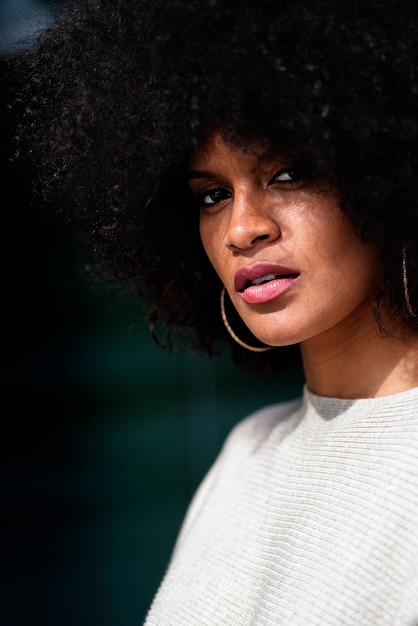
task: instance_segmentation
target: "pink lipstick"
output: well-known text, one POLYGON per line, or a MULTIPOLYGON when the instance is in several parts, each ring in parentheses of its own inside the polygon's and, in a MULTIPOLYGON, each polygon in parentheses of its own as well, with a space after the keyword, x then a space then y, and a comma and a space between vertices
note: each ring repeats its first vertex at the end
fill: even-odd
POLYGON ((251 266, 241 268, 235 273, 234 280, 234 285, 236 290, 245 302, 249 304, 260 304, 268 302, 275 299, 287 291, 299 279, 300 274, 294 270, 286 267, 267 263, 257 263, 251 266))

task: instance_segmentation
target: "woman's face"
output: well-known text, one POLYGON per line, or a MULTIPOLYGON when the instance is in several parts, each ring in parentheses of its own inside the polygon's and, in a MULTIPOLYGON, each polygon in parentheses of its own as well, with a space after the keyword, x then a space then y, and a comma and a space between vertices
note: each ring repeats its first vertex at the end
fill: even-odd
POLYGON ((261 149, 243 149, 227 144, 220 135, 214 135, 192 159, 190 165, 190 185, 200 205, 200 234, 206 252, 241 317, 256 337, 272 346, 288 345, 328 336, 338 340, 339 332, 352 332, 357 325, 374 324, 371 305, 383 272, 378 245, 364 242, 357 237, 350 221, 340 210, 337 195, 329 189, 319 189, 293 158, 266 156, 261 149))

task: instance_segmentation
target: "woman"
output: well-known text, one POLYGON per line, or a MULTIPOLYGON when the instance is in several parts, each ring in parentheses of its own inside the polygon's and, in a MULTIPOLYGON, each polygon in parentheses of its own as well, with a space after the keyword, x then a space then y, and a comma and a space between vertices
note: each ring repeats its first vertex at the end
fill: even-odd
POLYGON ((163 328, 169 348, 175 338, 211 354, 221 338, 229 341, 238 364, 277 372, 287 363, 302 359, 306 382, 303 399, 262 409, 235 428, 190 506, 169 567, 146 620, 146 625, 347 624, 406 626, 418 625, 418 279, 418 42, 418 16, 414 1, 370 0, 359 2, 261 0, 190 0, 141 2, 86 1, 68 9, 20 64, 26 80, 22 94, 21 152, 41 163, 42 190, 64 189, 76 202, 90 238, 93 266, 107 279, 129 285, 150 304, 151 329, 160 341, 163 328))

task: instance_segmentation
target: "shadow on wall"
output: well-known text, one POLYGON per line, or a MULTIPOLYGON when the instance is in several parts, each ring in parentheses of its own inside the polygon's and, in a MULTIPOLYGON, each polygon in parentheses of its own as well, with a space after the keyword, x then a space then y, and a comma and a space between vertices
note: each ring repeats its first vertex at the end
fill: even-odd
MULTIPOLYGON (((236 422, 259 406, 298 395, 302 384, 301 374, 293 371, 276 383, 244 380, 226 356, 212 360, 182 355, 169 356, 153 344, 144 328, 139 325, 126 300, 111 297, 83 275, 79 251, 68 228, 57 219, 49 218, 31 195, 30 186, 8 162, 6 147, 2 159, 4 187, 2 237, 2 301, 3 317, 1 393, 4 431, 1 440, 3 527, 1 547, 2 581, 1 613, 4 626, 126 626, 141 623, 162 576, 187 505, 195 489, 215 457, 226 435, 236 422)), ((2 128, 3 144, 7 146, 10 131, 7 119, 2 128)))

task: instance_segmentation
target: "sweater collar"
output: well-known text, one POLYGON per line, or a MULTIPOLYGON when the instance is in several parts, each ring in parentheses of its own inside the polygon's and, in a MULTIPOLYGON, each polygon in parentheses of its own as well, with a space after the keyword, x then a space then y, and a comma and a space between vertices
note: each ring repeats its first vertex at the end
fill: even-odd
POLYGON ((308 410, 311 409, 321 417, 326 420, 333 419, 341 415, 353 414, 359 416, 366 416, 372 413, 383 413, 397 411, 402 413, 406 411, 410 412, 413 408, 418 414, 418 387, 396 394, 374 398, 347 399, 341 398, 320 396, 310 391, 305 384, 303 403, 308 410))

